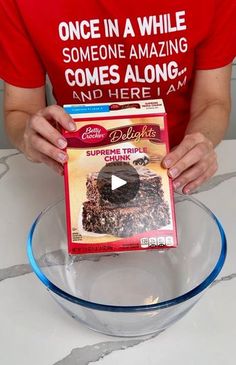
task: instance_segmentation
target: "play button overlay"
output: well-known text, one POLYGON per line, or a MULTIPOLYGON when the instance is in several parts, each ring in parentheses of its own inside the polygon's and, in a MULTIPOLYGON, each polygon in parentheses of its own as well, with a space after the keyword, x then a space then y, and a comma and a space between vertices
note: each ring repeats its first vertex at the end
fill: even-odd
POLYGON ((124 162, 118 163, 110 163, 104 166, 100 171, 98 177, 97 184, 99 192, 101 197, 101 201, 104 203, 108 202, 113 204, 117 206, 120 206, 128 202, 133 199, 136 195, 139 189, 140 183, 139 176, 135 168, 129 164, 124 162))
POLYGON ((126 183, 127 185, 127 181, 124 180, 114 175, 112 175, 111 178, 111 187, 112 191, 115 190, 120 187, 125 185, 126 183))

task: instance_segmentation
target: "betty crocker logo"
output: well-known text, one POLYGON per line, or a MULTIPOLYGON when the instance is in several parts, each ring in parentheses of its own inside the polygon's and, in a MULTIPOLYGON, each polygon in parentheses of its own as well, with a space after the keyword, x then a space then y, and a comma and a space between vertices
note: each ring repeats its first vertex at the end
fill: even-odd
POLYGON ((75 148, 77 147, 82 148, 88 148, 88 143, 91 147, 102 146, 107 146, 113 144, 121 143, 131 141, 140 142, 140 140, 148 140, 154 143, 161 143, 162 139, 161 133, 160 126, 156 124, 150 123, 151 124, 130 125, 124 126, 120 128, 116 128, 109 130, 100 125, 92 124, 81 127, 76 133, 76 134, 67 139, 68 147, 75 148))
POLYGON ((94 124, 90 124, 92 125, 81 127, 83 128, 79 129, 78 134, 79 139, 85 143, 92 144, 100 142, 106 138, 108 132, 107 131, 105 128, 99 125, 94 124))

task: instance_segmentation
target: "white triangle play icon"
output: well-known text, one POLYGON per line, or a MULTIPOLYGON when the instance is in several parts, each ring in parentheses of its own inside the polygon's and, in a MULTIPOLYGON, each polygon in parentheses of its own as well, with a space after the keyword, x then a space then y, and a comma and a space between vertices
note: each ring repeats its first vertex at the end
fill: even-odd
POLYGON ((124 180, 120 178, 115 175, 112 175, 111 178, 111 185, 112 191, 128 183, 127 182, 127 181, 124 180))

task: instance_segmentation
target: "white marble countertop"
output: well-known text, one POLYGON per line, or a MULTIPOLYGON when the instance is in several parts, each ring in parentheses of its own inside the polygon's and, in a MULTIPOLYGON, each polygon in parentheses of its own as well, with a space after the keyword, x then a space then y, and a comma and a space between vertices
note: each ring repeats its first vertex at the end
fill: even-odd
POLYGON ((236 227, 235 217, 236 197, 236 162, 235 158, 236 140, 222 142, 218 147, 219 167, 217 175, 194 195, 212 210, 222 223, 228 240, 228 254, 225 265, 215 283, 186 316, 170 328, 158 335, 127 339, 110 337, 93 332, 67 315, 54 301, 38 279, 31 271, 26 254, 26 239, 29 228, 33 220, 42 209, 64 196, 63 179, 43 165, 35 165, 29 162, 15 150, 0 150, 0 365, 84 365, 98 363, 102 365, 168 365, 172 364, 191 365, 235 365, 236 351, 235 341, 236 337, 236 227))

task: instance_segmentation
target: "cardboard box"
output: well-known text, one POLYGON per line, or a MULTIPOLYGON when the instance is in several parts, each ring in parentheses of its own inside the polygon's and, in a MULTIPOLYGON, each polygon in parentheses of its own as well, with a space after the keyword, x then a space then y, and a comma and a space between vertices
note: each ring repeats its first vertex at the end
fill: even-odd
POLYGON ((64 135, 68 142, 67 151, 69 158, 68 162, 65 166, 65 186, 68 244, 68 253, 73 254, 78 254, 158 249, 177 247, 177 239, 172 185, 165 169, 161 165, 161 161, 169 149, 167 126, 167 118, 162 100, 156 99, 147 101, 77 105, 64 105, 65 111, 71 115, 78 129, 74 132, 64 131, 64 135))

